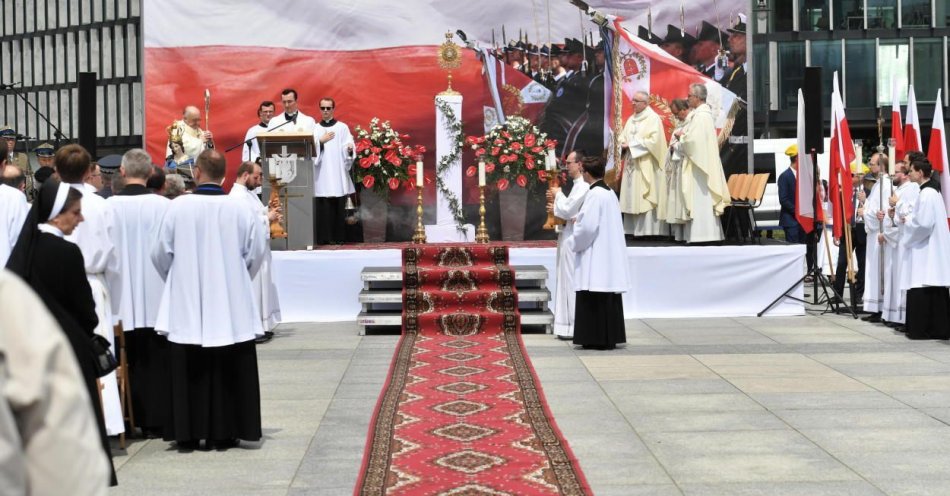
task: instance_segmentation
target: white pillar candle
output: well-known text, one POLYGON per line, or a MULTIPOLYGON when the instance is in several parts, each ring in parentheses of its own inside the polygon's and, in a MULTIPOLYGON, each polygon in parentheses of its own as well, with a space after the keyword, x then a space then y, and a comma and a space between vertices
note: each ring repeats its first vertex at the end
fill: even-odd
POLYGON ((423 169, 423 163, 421 160, 416 163, 416 187, 422 187, 424 182, 423 169))
POLYGON ((889 144, 888 149, 888 171, 889 175, 893 175, 895 170, 896 158, 896 148, 893 144, 889 144))
POLYGON ((486 174, 485 165, 484 161, 480 160, 478 164, 478 186, 482 187, 486 186, 486 174))
POLYGON ((554 149, 548 149, 547 151, 546 158, 545 163, 546 161, 546 170, 554 170, 556 166, 556 162, 555 153, 554 149))

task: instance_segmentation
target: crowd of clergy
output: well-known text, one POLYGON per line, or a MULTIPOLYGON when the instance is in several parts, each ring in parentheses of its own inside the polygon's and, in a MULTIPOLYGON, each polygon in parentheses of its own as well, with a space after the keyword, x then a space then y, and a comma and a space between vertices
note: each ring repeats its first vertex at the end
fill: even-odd
POLYGON ((142 435, 175 442, 179 450, 224 449, 261 438, 260 399, 256 345, 267 341, 281 317, 275 288, 270 275, 269 223, 280 216, 279 208, 266 206, 253 191, 261 184, 261 165, 250 161, 240 164, 230 194, 222 189, 227 167, 223 154, 210 148, 199 153, 192 168, 193 190, 172 200, 163 195, 149 154, 137 148, 123 154, 116 188, 106 199, 90 154, 79 145, 66 145, 53 153, 50 176, 31 184, 4 148, 0 148, 0 267, 0 293, 16 293, 22 308, 4 312, 4 332, 0 339, 0 351, 10 370, 2 406, 23 406, 13 414, 30 428, 6 429, 4 409, 0 407, 0 436, 11 446, 22 446, 26 453, 6 455, 19 460, 0 469, 3 487, 33 487, 38 473, 51 494, 93 494, 115 481, 109 438, 127 430, 122 408, 131 410, 142 435), (130 402, 122 405, 114 363, 105 363, 96 342, 107 341, 113 356, 119 356, 119 335, 125 345, 130 402), (47 356, 40 364, 13 358, 12 349, 22 357, 47 356), (56 459, 63 463, 54 470, 48 469, 56 459), (37 383, 55 383, 55 387, 41 388, 37 383), (36 426, 57 418, 56 425, 36 426), (51 458, 34 466, 35 458, 51 458), (66 446, 48 440, 63 439, 66 446))

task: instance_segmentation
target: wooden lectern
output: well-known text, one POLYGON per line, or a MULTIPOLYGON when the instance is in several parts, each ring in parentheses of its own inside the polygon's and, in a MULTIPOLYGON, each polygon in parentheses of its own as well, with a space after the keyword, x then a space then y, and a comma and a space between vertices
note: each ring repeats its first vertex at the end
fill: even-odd
POLYGON ((271 198, 271 189, 277 184, 283 212, 284 222, 283 227, 287 234, 287 238, 271 240, 273 250, 303 250, 312 248, 314 237, 313 226, 314 162, 319 152, 312 133, 286 132, 260 132, 257 136, 261 152, 262 162, 262 182, 263 196, 265 200, 271 198))

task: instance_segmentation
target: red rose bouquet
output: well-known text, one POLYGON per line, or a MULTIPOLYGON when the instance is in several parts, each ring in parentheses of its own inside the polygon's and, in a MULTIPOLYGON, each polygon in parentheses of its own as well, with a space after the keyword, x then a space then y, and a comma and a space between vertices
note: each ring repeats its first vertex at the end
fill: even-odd
MULTIPOLYGON (((524 188, 530 184, 547 182, 545 167, 545 153, 556 146, 556 141, 547 139, 546 134, 542 133, 528 120, 519 116, 514 116, 507 119, 506 124, 494 127, 486 136, 468 136, 464 142, 475 151, 476 160, 485 161, 486 185, 496 187, 500 190, 506 190, 512 183, 524 188)), ((465 174, 472 178, 478 174, 477 166, 469 166, 465 174)))
POLYGON ((415 189, 416 164, 417 158, 426 152, 425 147, 408 145, 404 141, 410 136, 399 133, 392 128, 389 121, 381 121, 377 118, 372 118, 368 129, 356 126, 354 177, 367 189, 371 189, 384 197, 388 197, 389 192, 400 188, 415 189))

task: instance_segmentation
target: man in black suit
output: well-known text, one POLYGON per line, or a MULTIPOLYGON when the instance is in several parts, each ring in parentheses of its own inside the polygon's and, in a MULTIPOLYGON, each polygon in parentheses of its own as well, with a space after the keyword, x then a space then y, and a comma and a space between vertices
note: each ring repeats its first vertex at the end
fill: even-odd
POLYGON ((805 232, 797 220, 795 213, 796 191, 796 178, 798 170, 798 147, 796 143, 786 149, 785 153, 790 159, 790 167, 779 176, 777 182, 780 206, 779 226, 784 230, 786 241, 790 243, 799 244, 805 243, 805 232))
MULTIPOLYGON (((858 268, 855 277, 853 288, 855 290, 854 297, 860 299, 864 292, 864 278, 866 262, 867 234, 864 225, 863 209, 868 195, 877 179, 875 175, 869 172, 865 173, 868 169, 863 163, 857 167, 852 163, 853 182, 852 203, 854 207, 854 212, 850 220, 852 249, 857 261, 858 268)), ((836 238, 835 243, 838 248, 838 257, 834 283, 835 288, 839 294, 843 294, 847 274, 848 258, 851 254, 847 249, 844 241, 836 238)), ((872 157, 872 161, 877 161, 877 157, 872 157)))

